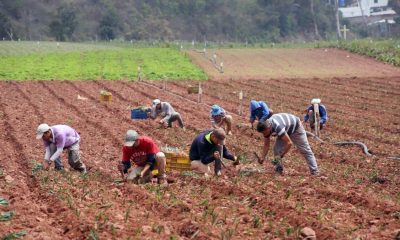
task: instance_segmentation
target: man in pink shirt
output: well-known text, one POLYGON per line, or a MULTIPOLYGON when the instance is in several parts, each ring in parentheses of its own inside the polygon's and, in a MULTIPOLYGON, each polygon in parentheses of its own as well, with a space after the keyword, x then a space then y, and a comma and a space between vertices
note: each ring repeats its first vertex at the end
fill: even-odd
POLYGON ((81 161, 79 151, 80 136, 74 129, 66 125, 58 125, 50 126, 45 123, 38 125, 36 139, 42 139, 45 147, 44 166, 46 171, 54 161, 55 165, 55 170, 59 171, 64 169, 61 160, 61 154, 64 149, 67 149, 68 153, 68 163, 72 168, 81 172, 86 173, 86 168, 85 164, 81 161))

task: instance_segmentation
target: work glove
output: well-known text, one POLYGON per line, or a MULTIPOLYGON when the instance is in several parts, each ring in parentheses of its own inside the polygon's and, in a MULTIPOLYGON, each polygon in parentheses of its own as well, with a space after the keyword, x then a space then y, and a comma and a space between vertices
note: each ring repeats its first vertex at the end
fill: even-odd
POLYGON ((239 159, 235 156, 235 161, 233 162, 233 166, 236 166, 240 164, 240 163, 239 159))
POLYGON ((277 156, 276 155, 272 161, 272 164, 275 165, 281 164, 282 160, 281 157, 277 156))

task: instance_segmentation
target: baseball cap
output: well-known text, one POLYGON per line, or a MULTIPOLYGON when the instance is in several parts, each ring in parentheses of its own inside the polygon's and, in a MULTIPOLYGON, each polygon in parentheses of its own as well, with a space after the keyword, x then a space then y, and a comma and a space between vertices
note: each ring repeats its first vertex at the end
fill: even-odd
POLYGON ((222 112, 221 106, 220 108, 218 105, 213 105, 211 108, 211 115, 213 116, 217 116, 221 114, 222 112))
POLYGON ((152 102, 153 106, 155 106, 161 103, 162 102, 158 99, 154 99, 156 100, 152 100, 154 101, 152 102))
POLYGON ((125 144, 124 145, 129 147, 133 146, 135 142, 138 138, 139 137, 138 133, 134 130, 128 130, 126 134, 125 140, 125 144))
POLYGON ((39 125, 37 129, 36 138, 37 139, 41 139, 44 133, 48 131, 49 129, 50 131, 50 128, 48 124, 44 123, 43 123, 39 125))
POLYGON ((213 129, 212 135, 213 135, 219 140, 220 140, 222 145, 226 144, 225 143, 226 134, 223 128, 218 128, 214 130, 213 129))

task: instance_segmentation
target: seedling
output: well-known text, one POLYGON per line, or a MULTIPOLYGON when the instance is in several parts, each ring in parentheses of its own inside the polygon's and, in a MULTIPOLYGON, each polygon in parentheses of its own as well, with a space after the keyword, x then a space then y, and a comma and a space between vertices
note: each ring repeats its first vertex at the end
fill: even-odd
POLYGON ((6 212, 2 212, 0 216, 0 221, 10 221, 12 218, 14 214, 14 211, 10 211, 6 212))
POLYGON ((258 215, 254 215, 253 217, 252 224, 253 228, 258 228, 262 225, 260 217, 258 215))
POLYGON ((131 202, 128 207, 128 208, 125 213, 124 219, 125 223, 128 221, 129 216, 131 209, 131 208, 133 204, 133 202, 131 202))
POLYGON ((3 237, 2 236, 2 240, 10 240, 19 239, 26 235, 28 233, 26 232, 28 231, 24 230, 19 232, 13 233, 8 234, 3 237))
POLYGON ((164 230, 164 226, 162 225, 154 224, 152 227, 152 231, 159 234, 164 230))
POLYGON ((0 198, 0 205, 5 206, 7 206, 9 204, 7 200, 3 198, 0 198))
POLYGON ((88 237, 90 238, 88 239, 97 240, 99 239, 98 234, 96 230, 97 229, 93 229, 93 227, 90 231, 90 233, 88 237))
POLYGON ((43 164, 40 163, 34 160, 32 162, 33 167, 32 165, 32 174, 35 175, 40 171, 43 170, 43 164))

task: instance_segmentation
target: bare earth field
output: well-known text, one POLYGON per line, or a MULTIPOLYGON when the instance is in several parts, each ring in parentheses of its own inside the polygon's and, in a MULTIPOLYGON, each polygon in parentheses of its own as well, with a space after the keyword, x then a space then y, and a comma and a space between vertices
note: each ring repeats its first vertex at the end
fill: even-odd
POLYGON ((400 75, 400 69, 384 63, 363 56, 352 54, 346 51, 327 48, 329 49, 236 49, 208 50, 206 57, 211 59, 214 52, 217 56, 218 67, 221 60, 224 64, 224 73, 220 74, 213 66, 210 62, 205 60, 204 54, 193 51, 189 52, 195 63, 199 64, 208 73, 211 78, 222 79, 220 78, 237 79, 242 79, 257 78, 261 79, 270 78, 316 78, 339 77, 343 78, 354 77, 391 77, 400 75))
MULTIPOLYGON (((27 239, 297 239, 300 229, 307 226, 315 230, 318 239, 394 239, 400 228, 400 161, 386 158, 400 155, 400 69, 338 50, 304 50, 221 50, 217 52, 224 58, 225 73, 221 75, 212 66, 210 62, 198 53, 192 53, 195 62, 204 68, 212 79, 201 83, 204 93, 201 104, 197 104, 197 95, 187 95, 187 85, 197 83, 189 81, 168 82, 164 91, 160 82, 99 81, 33 81, 25 82, 5 81, 0 83, 0 197, 8 200, 9 206, 0 206, 0 212, 15 211, 12 220, 0 222, 0 236, 25 230, 27 239), (187 176, 172 172, 168 174, 176 180, 167 187, 154 184, 137 185, 120 183, 116 165, 120 159, 124 135, 127 129, 134 129, 157 140, 159 146, 168 145, 187 149, 196 134, 211 126, 208 117, 210 104, 219 104, 233 114, 235 122, 234 134, 227 139, 228 148, 243 158, 243 163, 235 168, 227 161, 221 178, 205 179, 200 176, 187 176), (241 125, 248 122, 248 101, 253 98, 266 101, 275 112, 289 112, 301 117, 312 97, 320 97, 327 107, 330 119, 321 136, 325 141, 356 140, 364 142, 375 156, 367 158, 358 147, 338 147, 309 139, 322 171, 322 177, 310 177, 304 158, 293 148, 285 159, 285 176, 276 176, 269 161, 259 166, 252 152, 261 150, 262 137, 256 132, 241 125), (36 162, 41 162, 43 155, 42 143, 35 139, 36 126, 42 122, 50 124, 68 124, 78 130, 82 139, 81 148, 83 160, 91 169, 89 173, 83 175, 73 171, 63 173, 38 171, 36 162), (129 110, 132 106, 149 105, 154 97, 170 102, 183 117, 187 125, 186 132, 178 128, 160 129, 154 120, 131 120, 129 110), (99 102, 99 92, 104 88, 113 93, 113 102, 99 102), (239 90, 244 92, 244 116, 237 115, 239 90), (79 100, 78 95, 88 100, 79 100)), ((68 166, 64 152, 63 163, 68 166)))

